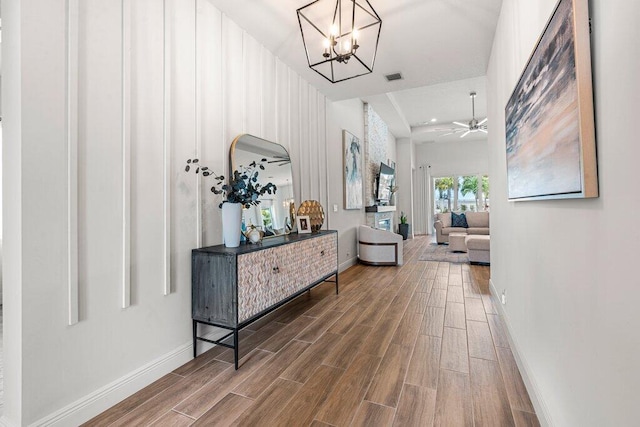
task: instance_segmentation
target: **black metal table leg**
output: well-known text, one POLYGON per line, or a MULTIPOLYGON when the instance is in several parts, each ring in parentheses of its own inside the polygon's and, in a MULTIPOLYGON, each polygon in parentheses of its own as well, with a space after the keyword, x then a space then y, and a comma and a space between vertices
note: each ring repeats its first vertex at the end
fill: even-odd
POLYGON ((197 322, 196 320, 192 320, 193 326, 193 357, 196 358, 197 356, 197 322))
POLYGON ((338 278, 338 274, 337 272, 335 276, 336 290, 336 294, 339 294, 339 287, 338 278))
POLYGON ((239 351, 238 333, 238 329, 234 329, 234 356, 235 366, 235 370, 238 370, 238 355, 239 351))

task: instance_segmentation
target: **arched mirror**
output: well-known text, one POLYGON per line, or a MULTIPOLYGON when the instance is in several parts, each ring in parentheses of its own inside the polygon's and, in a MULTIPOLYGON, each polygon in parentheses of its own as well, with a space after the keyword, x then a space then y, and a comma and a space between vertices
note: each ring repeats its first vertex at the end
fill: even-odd
POLYGON ((247 166, 253 161, 258 162, 265 158, 265 170, 260 170, 258 177, 259 183, 264 185, 270 182, 276 186, 277 190, 275 194, 266 194, 260 197, 261 204, 243 210, 243 228, 253 225, 264 231, 266 238, 290 233, 295 223, 295 219, 292 215, 295 209, 294 193, 291 160, 288 152, 282 145, 247 134, 242 134, 233 141, 230 150, 230 163, 232 171, 247 166))

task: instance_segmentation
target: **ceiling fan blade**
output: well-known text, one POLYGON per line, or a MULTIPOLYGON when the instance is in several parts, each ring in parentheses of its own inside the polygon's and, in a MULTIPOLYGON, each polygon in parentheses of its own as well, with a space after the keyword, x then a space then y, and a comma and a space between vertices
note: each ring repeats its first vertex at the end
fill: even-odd
POLYGON ((480 126, 487 122, 488 118, 486 118, 484 119, 478 123, 478 126, 480 126))
POLYGON ((436 128, 426 129, 422 131, 424 132, 443 132, 452 131, 456 128, 448 127, 438 127, 440 128, 436 128))
POLYGON ((467 128, 470 126, 467 124, 465 124, 458 122, 455 121, 453 122, 452 123, 465 128, 467 128))
POLYGON ((460 138, 463 138, 471 132, 470 130, 462 134, 460 138))
POLYGON ((489 132, 487 130, 480 128, 479 130, 484 133, 486 134, 489 132))

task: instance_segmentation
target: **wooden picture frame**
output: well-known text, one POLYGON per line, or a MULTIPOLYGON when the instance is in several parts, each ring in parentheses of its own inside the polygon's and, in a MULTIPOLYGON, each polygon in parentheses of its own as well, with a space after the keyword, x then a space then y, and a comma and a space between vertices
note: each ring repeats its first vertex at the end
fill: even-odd
POLYGON ((598 197, 597 167, 589 29, 588 0, 560 0, 541 35, 505 108, 505 118, 508 196, 510 201, 571 198, 587 198, 598 197))
POLYGON ((299 235, 300 234, 302 234, 311 233, 312 229, 311 228, 311 224, 310 217, 307 215, 300 215, 296 217, 296 223, 299 235))

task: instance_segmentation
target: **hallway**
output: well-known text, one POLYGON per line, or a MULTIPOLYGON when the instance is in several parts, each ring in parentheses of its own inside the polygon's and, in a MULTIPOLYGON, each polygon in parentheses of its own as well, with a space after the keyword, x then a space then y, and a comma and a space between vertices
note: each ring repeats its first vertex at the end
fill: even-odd
POLYGON ((368 267, 356 265, 340 275, 341 293, 336 297, 332 283, 322 285, 247 328, 242 333, 240 370, 233 371, 231 349, 214 348, 116 405, 87 423, 92 426, 121 425, 258 425, 404 425, 415 426, 438 425, 537 426, 538 421, 519 373, 501 322, 488 291, 489 267, 417 260, 431 238, 419 237, 405 243, 405 265, 401 267, 368 267))

